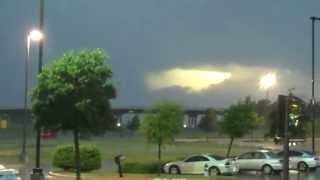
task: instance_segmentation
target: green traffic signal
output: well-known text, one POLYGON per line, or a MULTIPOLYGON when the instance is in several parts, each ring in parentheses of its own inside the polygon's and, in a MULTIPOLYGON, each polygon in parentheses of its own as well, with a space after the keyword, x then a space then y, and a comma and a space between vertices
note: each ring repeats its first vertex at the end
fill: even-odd
POLYGON ((289 120, 289 125, 297 127, 299 124, 300 119, 301 115, 301 106, 295 102, 293 102, 289 104, 289 115, 288 113, 289 117, 290 121, 289 120))

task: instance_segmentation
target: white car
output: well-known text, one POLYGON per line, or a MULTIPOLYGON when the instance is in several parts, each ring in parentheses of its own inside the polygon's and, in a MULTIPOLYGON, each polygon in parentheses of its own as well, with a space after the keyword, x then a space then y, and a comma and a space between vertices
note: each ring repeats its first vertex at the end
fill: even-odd
MULTIPOLYGON (((306 151, 302 151, 290 150, 289 153, 289 169, 295 169, 299 171, 303 171, 314 170, 316 169, 318 165, 319 157, 315 156, 313 153, 306 151)), ((277 154, 282 157, 284 156, 284 152, 282 151, 277 154)))
POLYGON ((20 180, 22 179, 18 176, 19 172, 17 170, 13 169, 7 169, 3 168, 5 169, 0 169, 0 180, 20 180))
POLYGON ((263 174, 272 174, 273 172, 278 173, 282 170, 282 161, 278 155, 270 151, 266 150, 259 150, 257 151, 244 153, 239 156, 235 158, 237 167, 239 168, 239 171, 262 171, 263 174))
POLYGON ((171 162, 164 165, 163 169, 165 173, 174 174, 203 174, 208 173, 208 175, 232 174, 234 174, 238 172, 238 170, 234 162, 235 161, 211 154, 201 154, 199 155, 194 155, 189 157, 182 161, 171 162))

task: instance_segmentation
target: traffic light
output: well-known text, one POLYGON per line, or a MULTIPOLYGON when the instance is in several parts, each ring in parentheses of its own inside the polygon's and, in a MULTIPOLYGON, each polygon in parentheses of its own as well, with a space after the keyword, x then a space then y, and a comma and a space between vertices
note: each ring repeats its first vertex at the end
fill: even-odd
POLYGON ((290 94, 289 96, 281 95, 279 95, 278 100, 278 104, 279 106, 278 111, 279 115, 278 124, 278 130, 277 135, 280 137, 284 137, 284 128, 285 120, 287 117, 288 123, 288 130, 291 138, 296 137, 294 138, 303 137, 305 134, 304 129, 304 125, 302 122, 304 118, 304 114, 303 109, 305 105, 305 103, 299 98, 290 94))
POLYGON ((302 109, 301 105, 298 100, 294 97, 290 97, 292 98, 289 98, 288 110, 289 126, 290 127, 298 127, 300 122, 301 122, 301 113, 302 109))

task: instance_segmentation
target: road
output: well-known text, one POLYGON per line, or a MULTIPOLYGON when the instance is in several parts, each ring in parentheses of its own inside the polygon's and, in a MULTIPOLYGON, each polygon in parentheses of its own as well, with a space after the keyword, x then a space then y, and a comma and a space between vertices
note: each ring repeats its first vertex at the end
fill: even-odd
MULTIPOLYGON (((282 175, 262 175, 258 173, 252 172, 249 172, 234 176, 234 178, 232 179, 239 180, 282 180, 282 175)), ((318 170, 314 172, 304 173, 299 173, 296 171, 290 171, 290 180, 319 180, 320 178, 320 168, 318 168, 318 170)))

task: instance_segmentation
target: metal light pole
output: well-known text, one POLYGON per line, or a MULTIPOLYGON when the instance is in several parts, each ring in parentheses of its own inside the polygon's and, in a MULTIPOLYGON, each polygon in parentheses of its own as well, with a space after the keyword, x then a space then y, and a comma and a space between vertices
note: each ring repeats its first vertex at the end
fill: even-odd
POLYGON ((28 34, 27 39, 26 55, 25 60, 25 83, 24 100, 24 106, 25 116, 23 120, 23 135, 22 144, 22 148, 20 156, 20 160, 23 162, 26 162, 27 158, 26 149, 26 122, 28 118, 28 108, 27 110, 28 100, 27 96, 28 92, 28 68, 29 56, 30 42, 30 38, 28 34))
POLYGON ((315 153, 315 107, 314 109, 315 99, 314 87, 315 81, 315 66, 314 68, 315 62, 315 42, 314 38, 315 34, 314 32, 315 26, 315 21, 320 19, 319 17, 315 17, 313 16, 309 18, 312 20, 312 97, 311 101, 312 111, 312 152, 315 153))
POLYGON ((283 146, 284 154, 283 173, 283 180, 289 180, 289 138, 288 125, 289 127, 288 118, 288 107, 289 101, 291 101, 291 94, 290 92, 289 96, 282 97, 285 98, 284 105, 285 108, 284 109, 284 142, 283 146))
MULTIPOLYGON (((31 175, 31 180, 40 180, 44 179, 43 171, 40 167, 40 154, 41 136, 41 127, 37 126, 36 127, 36 166, 33 170, 32 174, 31 175)), ((44 18, 44 0, 40 0, 39 13, 40 16, 39 29, 42 33, 43 32, 44 18)), ((38 57, 39 55, 38 68, 38 74, 40 74, 42 70, 43 49, 43 41, 40 41, 39 46, 39 52, 38 57)))

